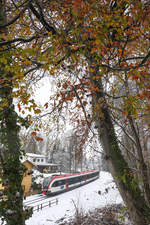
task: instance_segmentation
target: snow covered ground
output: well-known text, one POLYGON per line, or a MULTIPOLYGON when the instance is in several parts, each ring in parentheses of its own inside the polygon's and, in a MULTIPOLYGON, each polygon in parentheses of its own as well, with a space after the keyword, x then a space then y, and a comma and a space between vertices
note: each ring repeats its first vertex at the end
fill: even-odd
MULTIPOLYGON (((58 205, 55 205, 49 208, 49 207, 45 208, 39 212, 35 211, 32 216, 31 218, 26 221, 26 225, 59 225, 58 220, 62 218, 68 218, 73 217, 76 211, 76 207, 83 212, 91 211, 92 210, 112 204, 116 204, 123 203, 123 201, 117 189, 112 177, 110 173, 104 172, 100 172, 100 176, 98 180, 95 180, 95 181, 83 186, 68 192, 52 197, 51 198, 51 199, 56 198, 58 198, 58 205)), ((26 199, 25 202, 30 200, 33 199, 37 198, 37 195, 33 196, 31 196, 26 199)))

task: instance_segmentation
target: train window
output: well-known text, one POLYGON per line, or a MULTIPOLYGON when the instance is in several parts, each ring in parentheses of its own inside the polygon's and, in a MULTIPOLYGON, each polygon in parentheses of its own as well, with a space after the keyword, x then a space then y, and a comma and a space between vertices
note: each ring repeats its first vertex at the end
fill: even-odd
POLYGON ((55 181, 52 185, 52 187, 57 187, 58 185, 57 186, 58 182, 59 181, 55 181))
POLYGON ((62 181, 58 181, 57 186, 58 186, 62 185, 62 181))
POLYGON ((78 177, 79 182, 83 181, 82 180, 82 176, 78 177))
POLYGON ((76 177, 72 178, 72 184, 74 184, 79 182, 79 177, 76 177))
POLYGON ((82 181, 85 181, 86 177, 86 175, 83 175, 82 177, 82 181))
POLYGON ((76 180, 76 182, 80 182, 80 177, 77 177, 76 180))
POLYGON ((65 185, 66 181, 65 183, 65 180, 60 180, 59 183, 59 185, 65 185))
POLYGON ((72 184, 76 183, 75 182, 75 178, 72 178, 72 184))
POLYGON ((84 176, 81 176, 80 179, 80 181, 84 181, 84 176))
POLYGON ((99 172, 94 172, 96 173, 89 174, 87 175, 87 179, 90 179, 96 176, 98 176, 99 172))
POLYGON ((55 181, 52 185, 52 187, 57 187, 63 185, 65 185, 65 180, 58 180, 60 181, 55 181))
POLYGON ((76 176, 73 180, 75 184, 76 182, 77 184, 78 179, 76 176))
POLYGON ((69 185, 71 185, 77 182, 76 177, 72 178, 70 178, 69 181, 69 185))
POLYGON ((80 176, 78 177, 70 178, 68 179, 69 185, 70 185, 81 182, 82 181, 83 181, 85 176, 80 176))
POLYGON ((51 177, 48 177, 44 179, 43 185, 44 187, 48 187, 49 183, 51 179, 51 177))
POLYGON ((90 179, 90 174, 88 174, 87 177, 87 179, 90 179))
POLYGON ((68 181, 68 182, 70 186, 73 182, 73 178, 69 178, 68 181))

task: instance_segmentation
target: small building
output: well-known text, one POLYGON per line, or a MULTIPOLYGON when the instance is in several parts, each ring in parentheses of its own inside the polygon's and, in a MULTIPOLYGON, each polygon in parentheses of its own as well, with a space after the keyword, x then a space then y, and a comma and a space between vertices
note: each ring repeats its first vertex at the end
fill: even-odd
MULTIPOLYGON (((26 195, 30 192, 32 181, 32 169, 36 167, 33 163, 28 160, 24 160, 26 161, 22 161, 22 162, 26 168, 27 169, 24 174, 23 181, 22 179, 22 184, 21 184, 24 190, 24 195, 26 195)), ((0 190, 3 190, 5 188, 2 184, 1 182, 0 184, 0 190)))
POLYGON ((60 167, 58 164, 50 163, 47 162, 47 157, 44 155, 37 154, 31 153, 26 153, 25 157, 24 155, 24 160, 28 160, 34 164, 41 173, 45 172, 52 173, 58 172, 60 170, 59 166, 60 167))
POLYGON ((26 153, 26 154, 23 158, 24 160, 28 160, 36 165, 42 165, 46 163, 47 161, 47 157, 44 155, 37 154, 31 153, 26 153))
POLYGON ((27 169, 24 174, 24 176, 22 182, 22 186, 24 190, 24 195, 27 195, 30 191, 32 183, 32 169, 36 167, 33 163, 28 160, 25 160, 23 163, 24 165, 27 169))

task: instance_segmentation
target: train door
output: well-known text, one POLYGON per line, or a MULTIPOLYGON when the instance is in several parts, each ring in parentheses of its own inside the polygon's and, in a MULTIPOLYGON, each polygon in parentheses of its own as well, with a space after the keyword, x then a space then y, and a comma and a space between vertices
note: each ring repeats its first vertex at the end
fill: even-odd
POLYGON ((69 183, 67 178, 66 180, 66 190, 70 189, 69 188, 69 183))

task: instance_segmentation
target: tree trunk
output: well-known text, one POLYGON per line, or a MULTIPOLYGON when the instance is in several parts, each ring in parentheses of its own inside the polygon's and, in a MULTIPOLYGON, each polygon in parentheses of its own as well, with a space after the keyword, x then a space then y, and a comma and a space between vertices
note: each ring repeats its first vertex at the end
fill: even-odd
MULTIPOLYGON (((0 78, 1 82, 0 93, 0 159, 1 169, 2 173, 0 178, 3 184, 4 188, 3 194, 6 196, 6 200, 0 202, 0 216, 6 223, 6 225, 25 225, 25 215, 23 209, 23 190, 21 184, 24 172, 24 166, 21 164, 20 159, 21 153, 20 148, 19 137, 19 133, 18 116, 14 109, 12 94, 13 84, 13 73, 8 72, 8 67, 10 67, 12 59, 8 50, 8 46, 0 49, 0 56, 1 60, 0 65, 0 78), (7 68, 6 67, 7 63, 7 68)), ((0 1, 0 24, 2 25, 6 23, 5 6, 5 1, 0 1)), ((1 29, 0 33, 5 33, 5 37, 7 34, 7 29, 1 29)))
POLYGON ((140 175, 142 179, 144 192, 146 201, 147 201, 147 203, 150 207, 150 189, 148 175, 148 168, 144 160, 142 149, 142 147, 135 127, 134 124, 132 117, 129 114, 128 116, 130 125, 135 139, 136 144, 137 152, 139 158, 140 164, 139 166, 140 170, 140 175))
MULTIPOLYGON (((93 99, 93 116, 98 130, 99 138, 106 156, 107 161, 108 163, 109 169, 119 189, 121 195, 127 207, 128 207, 131 218, 135 225, 148 225, 150 222, 150 209, 147 204, 135 179, 129 167, 122 154, 118 144, 117 138, 115 134, 114 126, 111 119, 110 113, 105 100, 103 91, 102 80, 98 80, 92 79, 95 89, 93 99)), ((95 67, 95 72, 91 73, 91 78, 99 73, 99 67, 95 67)))
MULTIPOLYGON (((133 135, 136 144, 135 146, 137 151, 138 157, 140 164, 139 166, 140 172, 139 176, 142 178, 144 192, 146 201, 150 208, 150 189, 148 177, 148 168, 144 160, 143 151, 139 136, 139 135, 135 126, 134 121, 132 115, 132 114, 129 110, 128 115, 128 119, 133 135)), ((126 96, 130 96, 129 87, 127 79, 127 77, 125 82, 126 90, 126 96)))

